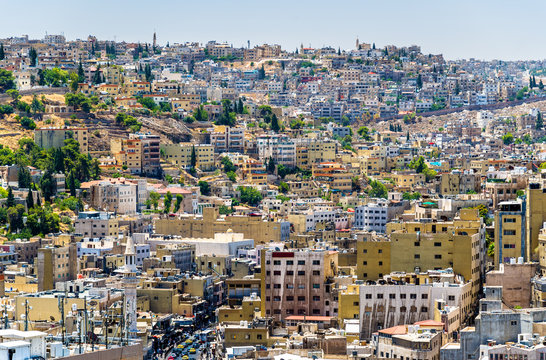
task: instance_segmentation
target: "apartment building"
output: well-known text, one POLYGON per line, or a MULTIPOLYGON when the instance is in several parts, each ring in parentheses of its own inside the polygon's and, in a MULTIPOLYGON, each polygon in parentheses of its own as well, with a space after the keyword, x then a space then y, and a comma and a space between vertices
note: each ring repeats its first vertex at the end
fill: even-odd
POLYGON ((42 128, 34 130, 34 140, 37 145, 47 150, 54 148, 60 148, 65 145, 64 141, 71 138, 77 141, 80 145, 79 149, 82 154, 87 154, 89 150, 88 145, 88 130, 84 128, 69 127, 71 128, 42 128))
POLYGON ((157 219, 154 222, 156 233, 166 235, 177 235, 188 238, 213 238, 216 233, 227 233, 230 228, 235 233, 243 233, 245 239, 253 239, 255 244, 269 243, 271 241, 284 241, 288 239, 290 234, 290 223, 285 221, 263 221, 261 217, 251 216, 227 216, 223 219, 219 219, 218 209, 213 207, 203 208, 203 216, 184 215, 175 218, 157 219))
POLYGON ((95 211, 78 212, 78 218, 74 224, 75 229, 73 233, 86 237, 94 238, 117 237, 119 232, 119 226, 118 221, 115 216, 111 213, 95 211))
POLYGON ((132 173, 139 174, 144 174, 152 176, 157 176, 160 172, 160 137, 157 135, 136 133, 138 134, 130 134, 129 139, 121 139, 117 138, 111 140, 111 151, 116 161, 117 165, 126 166, 132 173))
POLYGON ((352 174, 348 172, 344 165, 334 162, 324 162, 313 166, 312 169, 312 174, 315 180, 328 186, 331 191, 336 191, 347 194, 352 191, 352 174))
POLYGON ((516 201, 504 201, 499 203, 498 208, 495 212, 494 233, 495 246, 493 263, 496 269, 499 269, 499 264, 508 263, 513 259, 521 257, 526 258, 526 245, 525 226, 526 200, 518 200, 516 201))
POLYGON ((245 147, 245 132, 244 128, 238 127, 220 126, 216 126, 210 130, 210 143, 214 148, 216 153, 231 152, 235 152, 244 153, 245 147))
POLYGON ((131 182, 121 182, 99 181, 101 182, 93 183, 89 188, 88 195, 92 206, 97 209, 108 212, 112 212, 118 214, 133 214, 137 212, 138 196, 138 186, 131 182))
POLYGON ((166 160, 172 163, 189 169, 191 166, 192 153, 195 155, 196 163, 196 167, 204 171, 209 171, 215 169, 214 152, 214 148, 212 145, 202 144, 192 144, 188 143, 184 144, 162 144, 161 149, 166 160))
POLYGON ((38 291, 41 291, 54 289, 57 282, 62 282, 75 279, 78 270, 77 267, 77 250, 76 243, 72 243, 66 246, 47 246, 39 249, 35 262, 37 276, 38 278, 38 291))
POLYGON ((268 317, 272 317, 277 321, 281 321, 292 315, 325 316, 337 316, 338 310, 333 279, 337 272, 338 260, 336 251, 309 250, 305 251, 282 251, 262 250, 261 274, 262 314, 268 317))
POLYGON ((279 165, 283 165, 289 167, 296 167, 296 145, 292 139, 285 135, 281 134, 266 134, 258 137, 256 142, 257 144, 258 155, 260 160, 265 162, 271 158, 279 165))

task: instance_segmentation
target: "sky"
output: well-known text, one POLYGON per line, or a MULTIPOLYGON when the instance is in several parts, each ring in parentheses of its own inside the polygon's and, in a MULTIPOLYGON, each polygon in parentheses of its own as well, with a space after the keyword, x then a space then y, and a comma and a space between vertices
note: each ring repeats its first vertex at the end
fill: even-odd
POLYGON ((256 45, 266 43, 282 45, 283 49, 293 50, 301 44, 317 48, 327 46, 353 50, 357 36, 361 42, 375 43, 378 48, 387 45, 405 46, 414 44, 420 45, 424 53, 443 54, 448 59, 460 59, 464 58, 514 60, 538 60, 546 58, 546 48, 543 44, 546 30, 541 23, 541 16, 546 10, 546 1, 540 0, 337 0, 268 0, 154 0, 95 0, 91 1, 75 0, 26 0, 23 5, 20 0, 0 0, 0 13, 4 13, 0 26, 0 38, 27 34, 34 39, 40 39, 46 34, 64 34, 68 40, 84 39, 91 34, 102 40, 109 40, 150 43, 155 29, 159 44, 192 41, 204 43, 210 40, 225 41, 236 46, 256 45))

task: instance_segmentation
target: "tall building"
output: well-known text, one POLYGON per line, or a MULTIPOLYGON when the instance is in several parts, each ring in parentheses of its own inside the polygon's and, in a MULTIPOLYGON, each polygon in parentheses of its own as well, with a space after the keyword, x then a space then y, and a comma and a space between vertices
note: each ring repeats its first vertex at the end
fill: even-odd
POLYGON ((66 246, 47 246, 38 250, 38 254, 35 260, 36 270, 38 278, 38 291, 41 291, 54 289, 57 282, 62 282, 75 279, 77 271, 77 250, 76 243, 71 243, 66 246))
POLYGON ((139 282, 139 281, 136 275, 137 271, 136 264, 136 255, 135 248, 132 237, 128 236, 127 241, 124 257, 125 255, 125 264, 123 268, 120 272, 123 276, 122 282, 124 287, 124 300, 125 330, 129 333, 131 337, 136 337, 137 329, 137 292, 136 288, 139 282))
POLYGON ((494 250, 494 265, 497 270, 500 264, 505 263, 509 263, 511 258, 515 259, 521 257, 526 258, 526 246, 525 225, 526 203, 525 199, 516 201, 508 201, 500 202, 498 208, 495 212, 495 228, 494 237, 495 241, 494 250))
POLYGON ((262 315, 281 321, 292 315, 315 316, 325 316, 336 317, 338 310, 333 279, 337 275, 338 255, 337 251, 317 250, 295 251, 282 251, 262 250, 261 273, 262 315))

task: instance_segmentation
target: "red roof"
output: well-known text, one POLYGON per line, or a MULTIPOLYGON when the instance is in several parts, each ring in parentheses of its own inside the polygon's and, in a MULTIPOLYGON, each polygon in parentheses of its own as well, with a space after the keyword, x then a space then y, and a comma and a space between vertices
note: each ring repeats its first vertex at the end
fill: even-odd
POLYGON ((407 329, 405 325, 400 325, 396 326, 380 330, 378 332, 382 334, 395 335, 403 335, 407 333, 407 329))
POLYGON ((286 320, 290 320, 313 321, 331 321, 332 317, 328 316, 309 316, 297 315, 294 315, 287 317, 286 320))

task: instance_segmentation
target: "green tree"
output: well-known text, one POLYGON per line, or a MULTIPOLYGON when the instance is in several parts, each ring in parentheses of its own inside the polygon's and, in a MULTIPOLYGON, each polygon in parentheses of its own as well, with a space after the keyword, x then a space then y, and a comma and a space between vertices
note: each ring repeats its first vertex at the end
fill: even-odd
POLYGON ((164 199, 164 213, 169 213, 171 208, 172 202, 173 197, 170 191, 168 191, 165 196, 164 199))
POLYGON ((70 193, 71 196, 76 196, 76 182, 73 171, 70 171, 68 176, 66 180, 66 185, 68 186, 70 193))
POLYGON ((27 209, 30 209, 34 207, 34 200, 32 192, 32 190, 29 190, 27 196, 26 201, 27 205, 27 209))
POLYGON ((190 166, 191 168, 195 168, 197 164, 197 160, 195 146, 192 146, 192 149, 190 159, 190 166))
POLYGON ((208 182, 204 181, 200 181, 199 180, 198 185, 200 188, 201 195, 208 196, 211 194, 211 190, 210 185, 208 182))
POLYGON ((422 81, 421 74, 418 74, 416 81, 416 87, 419 89, 421 89, 423 84, 422 81))
POLYGON ((358 135, 363 139, 366 141, 372 140, 369 132, 369 128, 365 126, 361 126, 357 131, 358 135))
POLYGON ((514 141, 514 136, 510 133, 508 133, 502 136, 502 140, 505 145, 509 145, 513 143, 514 141))
POLYGON ((242 114, 243 114, 244 110, 244 105, 242 99, 243 98, 239 98, 238 104, 237 107, 237 113, 242 114))
POLYGON ((20 165, 18 171, 18 184, 19 188, 21 188, 30 189, 32 181, 30 172, 27 166, 20 165))
POLYGON ((56 193, 56 184, 53 178, 52 173, 48 170, 47 170, 42 177, 40 181, 40 186, 44 200, 46 201, 50 201, 52 196, 56 193))
POLYGON ((80 83, 84 83, 86 79, 85 76, 85 74, 81 60, 82 59, 80 59, 78 67, 78 73, 77 71, 78 80, 80 83))
POLYGON ((19 204, 15 206, 13 206, 8 208, 8 214, 7 212, 10 229, 9 227, 11 233, 15 233, 20 230, 24 228, 23 216, 25 212, 25 206, 19 204))
POLYGON ((279 185, 279 191, 282 193, 288 193, 290 189, 288 184, 285 182, 281 181, 279 185))
POLYGON ((203 122, 208 120, 208 112, 205 110, 204 109, 203 105, 199 105, 195 110, 193 114, 194 119, 200 122, 203 122))
POLYGON ((0 44, 0 60, 4 60, 5 58, 5 54, 4 45, 2 44, 0 44))
POLYGON ((230 158, 226 156, 221 158, 221 164, 223 165, 223 169, 225 173, 231 172, 235 172, 237 169, 237 168, 230 159, 230 158))
POLYGON ((13 72, 8 71, 4 69, 0 68, 0 93, 3 93, 11 89, 15 89, 15 79, 12 73, 13 72))
POLYGON ((37 64, 37 53, 35 49, 31 47, 29 51, 30 66, 33 67, 35 67, 37 64))
POLYGON ((230 171, 226 173, 226 175, 231 182, 236 182, 236 173, 232 171, 230 171))
POLYGON ((173 212, 176 213, 178 212, 181 206, 181 204, 184 198, 183 199, 183 195, 179 194, 177 194, 176 197, 174 208, 173 212))
POLYGON ((39 100, 36 94, 33 97, 33 99, 30 106, 34 114, 45 111, 45 107, 43 103, 39 100))
POLYGON ((382 183, 378 181, 374 180, 370 183, 371 188, 368 192, 368 195, 373 198, 383 198, 387 199, 388 193, 386 186, 382 183))
POLYGON ((6 206, 7 208, 11 208, 11 207, 15 206, 15 200, 12 188, 9 185, 8 190, 8 192, 6 202, 6 206))
POLYGON ((271 129, 276 132, 279 132, 280 128, 280 125, 277 117, 274 113, 271 118, 271 129))
POLYGON ((256 206, 261 202, 262 198, 262 196, 260 192, 256 189, 252 187, 239 187, 238 190, 240 191, 241 195, 241 202, 246 203, 251 206, 256 206))
POLYGON ((156 192, 152 191, 149 195, 150 202, 154 208, 156 210, 157 210, 159 202, 160 196, 160 194, 156 192))

